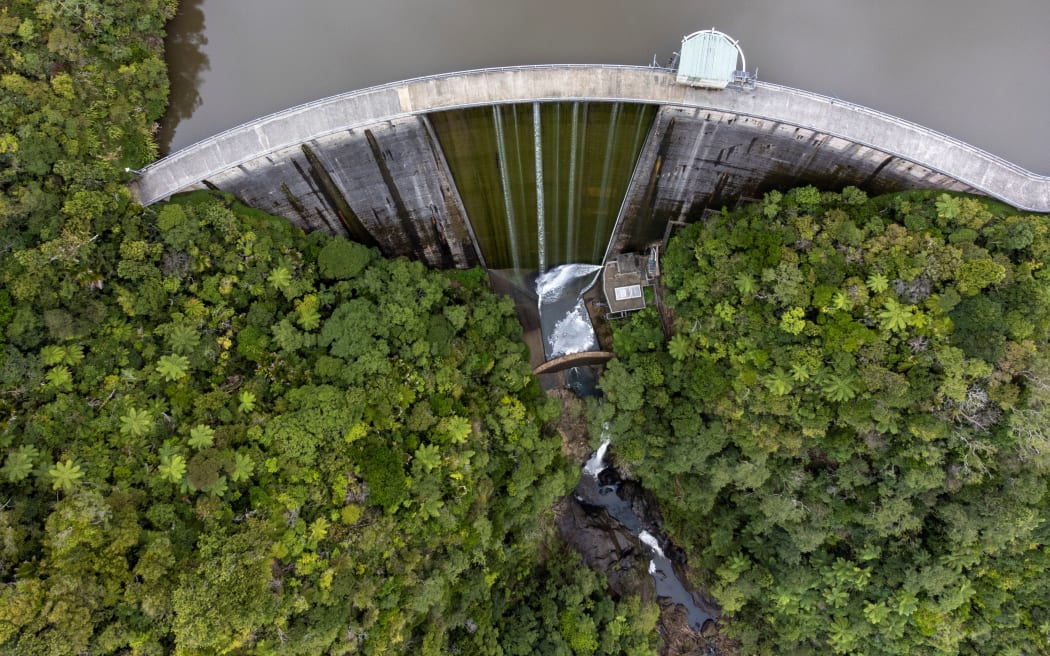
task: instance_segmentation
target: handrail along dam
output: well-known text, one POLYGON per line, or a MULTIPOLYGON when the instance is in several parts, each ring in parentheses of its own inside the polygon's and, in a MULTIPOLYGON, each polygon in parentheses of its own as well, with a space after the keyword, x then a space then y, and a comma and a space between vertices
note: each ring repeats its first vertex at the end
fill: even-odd
POLYGON ((1037 175, 979 149, 926 128, 874 110, 813 93, 760 82, 752 89, 711 90, 676 84, 674 71, 649 67, 557 65, 487 69, 420 78, 329 97, 249 122, 179 151, 145 168, 130 188, 144 206, 185 190, 212 188, 230 192, 247 204, 286 218, 306 230, 323 229, 378 246, 387 256, 406 255, 437 267, 467 267, 479 264, 496 269, 542 270, 568 261, 597 263, 621 251, 638 250, 670 233, 673 228, 772 189, 807 184, 836 189, 852 184, 872 193, 921 188, 983 193, 1025 211, 1050 212, 1050 177, 1037 175))

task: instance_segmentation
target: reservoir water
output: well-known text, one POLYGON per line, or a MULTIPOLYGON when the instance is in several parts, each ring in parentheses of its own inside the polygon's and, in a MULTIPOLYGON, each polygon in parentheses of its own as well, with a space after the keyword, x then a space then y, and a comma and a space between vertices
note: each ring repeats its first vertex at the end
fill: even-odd
MULTIPOLYGON (((423 75, 490 66, 554 63, 647 64, 655 56, 663 64, 689 31, 715 26, 741 40, 750 69, 758 68, 760 79, 832 95, 894 114, 962 139, 1039 173, 1050 173, 1050 38, 1050 3, 1045 0, 946 0, 858 2, 835 0, 733 0, 531 0, 527 2, 493 2, 486 0, 388 0, 380 3, 361 0, 182 0, 167 43, 172 82, 171 108, 160 137, 174 150, 255 117, 335 93, 423 75)), ((525 137, 533 117, 515 128, 525 137)), ((540 117, 552 125, 568 119, 540 117)), ((576 261, 569 253, 562 262, 576 261)))

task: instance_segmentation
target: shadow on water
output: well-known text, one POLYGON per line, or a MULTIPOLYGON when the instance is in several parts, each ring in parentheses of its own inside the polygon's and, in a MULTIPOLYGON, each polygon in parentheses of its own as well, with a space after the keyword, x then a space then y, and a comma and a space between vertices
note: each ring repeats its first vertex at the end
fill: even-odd
POLYGON ((190 118, 203 101, 199 90, 202 76, 210 67, 209 59, 203 48, 208 44, 205 34, 205 16, 202 8, 203 0, 180 0, 177 14, 168 25, 165 41, 165 56, 168 66, 170 90, 168 111, 161 120, 157 138, 160 154, 164 156, 168 153, 178 125, 182 120, 190 118))

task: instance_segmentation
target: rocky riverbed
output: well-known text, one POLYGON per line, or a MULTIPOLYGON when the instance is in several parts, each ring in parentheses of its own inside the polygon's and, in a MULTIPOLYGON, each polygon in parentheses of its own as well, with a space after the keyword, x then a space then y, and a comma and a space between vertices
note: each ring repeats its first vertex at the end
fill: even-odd
POLYGON ((730 642, 718 631, 719 608, 699 591, 689 589, 690 573, 683 553, 661 536, 663 527, 656 500, 635 481, 622 479, 616 468, 606 464, 598 475, 583 470, 589 458, 594 466, 594 454, 588 443, 586 423, 581 401, 569 392, 552 390, 562 401, 564 411, 557 428, 562 435, 566 456, 581 466, 581 479, 573 494, 560 500, 555 509, 559 534, 564 541, 578 551, 588 565, 605 573, 611 593, 616 596, 638 595, 647 602, 656 601, 662 610, 658 627, 666 643, 661 653, 666 656, 682 656, 696 654, 732 656, 737 653, 730 642))

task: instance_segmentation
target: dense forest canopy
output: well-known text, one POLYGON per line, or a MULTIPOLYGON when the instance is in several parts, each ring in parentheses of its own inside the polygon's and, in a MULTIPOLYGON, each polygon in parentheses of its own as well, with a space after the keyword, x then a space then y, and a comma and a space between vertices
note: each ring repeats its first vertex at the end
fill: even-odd
MULTIPOLYGON (((658 647, 655 606, 634 597, 610 598, 602 575, 586 569, 552 534, 551 501, 567 492, 576 476, 548 423, 559 411, 532 377, 509 302, 489 293, 482 272, 438 273, 335 237, 306 234, 220 194, 198 193, 146 210, 132 203, 125 173, 155 157, 154 126, 168 99, 162 29, 176 9, 174 0, 10 0, 0 10, 0 654, 649 654, 658 647)), ((663 261, 675 332, 668 342, 651 310, 621 324, 594 418, 613 434, 618 458, 657 493, 670 524, 751 653, 1048 653, 1048 616, 1047 427, 1047 222, 983 200, 919 193, 870 200, 853 188, 834 195, 806 187, 686 230, 663 261)))
POLYGON ((0 644, 17 653, 212 653, 247 650, 257 653, 446 653, 454 646, 483 653, 592 653, 648 646, 652 625, 636 637, 624 611, 638 600, 613 603, 585 571, 558 580, 551 591, 580 603, 532 611, 522 600, 545 565, 538 548, 559 549, 536 522, 571 480, 560 455, 560 439, 543 426, 560 408, 541 393, 531 372, 510 301, 488 293, 480 270, 447 277, 408 260, 384 260, 372 249, 318 233, 307 238, 281 219, 265 217, 206 192, 124 220, 95 245, 94 265, 107 273, 101 286, 88 285, 51 321, 17 305, 6 326, 3 411, 4 493, 0 644), (560 615, 569 607, 579 614, 579 625, 560 615))
POLYGON ((654 607, 635 598, 611 599, 602 576, 589 571, 551 534, 550 503, 567 492, 576 473, 561 456, 560 439, 546 424, 559 410, 536 385, 510 302, 489 293, 482 271, 443 275, 406 260, 383 260, 375 250, 321 234, 306 236, 283 221, 246 208, 219 194, 201 193, 146 210, 130 202, 125 167, 141 167, 155 156, 152 130, 167 97, 161 30, 176 8, 173 1, 15 0, 0 8, 0 186, 0 654, 358 654, 648 654, 656 648, 654 607))
POLYGON ((806 654, 1029 654, 1050 652, 1050 531, 1047 488, 1050 465, 1050 361, 1045 343, 1050 320, 1050 228, 1044 216, 1021 216, 996 202, 940 193, 916 192, 869 200, 856 188, 828 194, 808 186, 686 228, 671 244, 663 261, 667 302, 674 308, 674 335, 666 343, 654 312, 639 313, 614 336, 618 358, 601 379, 607 402, 595 415, 608 425, 620 457, 660 499, 674 532, 703 571, 749 653, 806 654))

